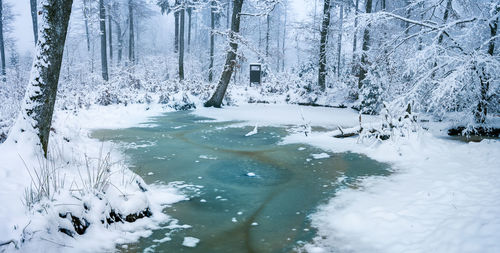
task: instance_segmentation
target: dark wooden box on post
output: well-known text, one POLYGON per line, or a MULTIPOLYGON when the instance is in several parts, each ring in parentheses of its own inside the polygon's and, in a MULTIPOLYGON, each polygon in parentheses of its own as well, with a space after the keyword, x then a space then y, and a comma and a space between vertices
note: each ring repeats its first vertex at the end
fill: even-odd
POLYGON ((255 84, 259 84, 259 86, 262 82, 262 75, 261 64, 256 63, 252 63, 251 65, 250 63, 250 85, 255 84))

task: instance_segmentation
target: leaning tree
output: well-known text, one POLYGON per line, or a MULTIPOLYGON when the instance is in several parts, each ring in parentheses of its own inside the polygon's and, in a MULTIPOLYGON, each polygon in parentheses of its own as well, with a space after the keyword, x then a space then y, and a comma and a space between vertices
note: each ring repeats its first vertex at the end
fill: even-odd
POLYGON ((47 156, 48 143, 50 134, 52 119, 58 86, 59 77, 65 42, 72 5, 73 0, 41 0, 39 13, 41 17, 39 31, 39 39, 37 43, 35 56, 30 78, 21 112, 11 133, 10 138, 15 142, 30 142, 34 141, 36 146, 41 146, 45 157, 47 156))

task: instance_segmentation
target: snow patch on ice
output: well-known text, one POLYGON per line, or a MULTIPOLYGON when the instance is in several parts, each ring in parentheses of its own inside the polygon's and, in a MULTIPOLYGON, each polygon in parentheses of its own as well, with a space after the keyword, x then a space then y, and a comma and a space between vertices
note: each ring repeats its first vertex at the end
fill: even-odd
POLYGON ((184 237, 184 239, 182 245, 186 247, 196 247, 197 245, 200 241, 200 239, 193 237, 184 237))
POLYGON ((328 158, 331 156, 326 153, 320 153, 318 154, 311 154, 311 156, 315 159, 323 159, 328 158))

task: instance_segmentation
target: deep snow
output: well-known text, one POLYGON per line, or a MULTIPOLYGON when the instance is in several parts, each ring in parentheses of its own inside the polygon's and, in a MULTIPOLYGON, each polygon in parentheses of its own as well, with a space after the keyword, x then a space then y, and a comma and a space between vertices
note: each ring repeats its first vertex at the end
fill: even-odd
POLYGON ((3 180, 0 186, 0 211, 0 242, 14 241, 0 249, 10 251, 17 245, 21 252, 91 252, 112 250, 116 244, 132 242, 141 237, 151 235, 151 230, 173 221, 173 219, 162 212, 165 206, 186 199, 174 184, 147 185, 122 162, 125 157, 110 143, 102 143, 89 137, 91 129, 131 127, 146 121, 148 117, 157 115, 166 110, 160 106, 135 104, 126 107, 118 105, 106 106, 94 106, 78 112, 55 110, 54 123, 51 135, 48 167, 53 167, 60 179, 64 181, 64 185, 54 192, 52 201, 44 200, 28 211, 24 203, 25 189, 30 186, 30 173, 33 177, 35 170, 39 171, 41 158, 29 142, 14 143, 10 138, 4 143, 0 144, 0 176, 3 180), (87 183, 84 156, 88 156, 92 167, 96 158, 103 157, 109 151, 111 162, 109 184, 104 195, 95 195, 84 189, 87 183), (106 228, 101 222, 110 207, 123 214, 131 214, 141 211, 148 206, 153 214, 150 218, 140 219, 133 223, 113 223, 106 228), (68 219, 61 219, 60 215, 68 212, 83 217, 91 223, 85 234, 74 239, 58 231, 62 228, 73 228, 68 219), (146 193, 142 191, 136 182, 147 188, 146 193), (89 211, 83 211, 82 203, 89 207, 89 211))

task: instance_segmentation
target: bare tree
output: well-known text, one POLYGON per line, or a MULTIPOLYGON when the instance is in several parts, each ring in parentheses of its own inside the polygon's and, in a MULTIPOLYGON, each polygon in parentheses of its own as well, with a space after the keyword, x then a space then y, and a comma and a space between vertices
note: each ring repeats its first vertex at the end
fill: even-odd
POLYGON ((231 30, 229 35, 230 47, 227 53, 225 65, 216 90, 212 96, 204 105, 206 107, 215 107, 220 108, 230 80, 236 64, 236 54, 238 49, 238 45, 237 38, 240 31, 240 27, 241 11, 243 3, 243 0, 233 0, 233 10, 231 22, 231 30))

